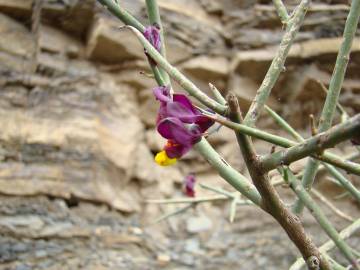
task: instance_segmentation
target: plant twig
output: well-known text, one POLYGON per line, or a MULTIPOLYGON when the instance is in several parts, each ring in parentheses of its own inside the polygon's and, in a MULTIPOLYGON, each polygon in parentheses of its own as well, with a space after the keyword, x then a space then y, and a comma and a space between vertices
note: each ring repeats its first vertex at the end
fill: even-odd
POLYGON ((337 170, 332 166, 329 165, 325 163, 323 165, 325 166, 330 173, 346 190, 359 202, 360 202, 360 191, 345 177, 337 170))
POLYGON ((286 31, 280 44, 279 48, 261 85, 257 92, 255 97, 245 117, 244 122, 245 125, 253 126, 260 115, 261 111, 269 96, 277 80, 283 69, 286 58, 291 46, 300 27, 304 19, 307 10, 310 4, 311 0, 302 0, 301 2, 295 11, 293 16, 288 22, 287 26, 286 31))
MULTIPOLYGON (((331 127, 341 89, 350 55, 353 40, 356 32, 360 14, 360 0, 353 0, 350 9, 346 22, 343 36, 343 40, 337 57, 333 74, 330 81, 328 93, 325 102, 321 115, 319 123, 319 132, 323 132, 327 130, 331 127)), ((318 168, 319 162, 311 158, 307 162, 302 180, 302 184, 306 189, 310 189, 314 181, 318 168)), ((297 201, 293 210, 297 213, 301 213, 304 207, 300 201, 297 201)))
POLYGON ((256 128, 247 126, 243 124, 239 124, 229 120, 219 115, 215 115, 205 111, 202 113, 211 119, 237 132, 241 132, 242 133, 250 136, 256 138, 275 144, 284 147, 290 147, 296 145, 297 143, 288 139, 275 135, 269 133, 256 128))
POLYGON ((277 124, 290 134, 293 138, 300 142, 304 141, 304 140, 300 134, 287 123, 284 119, 268 106, 266 104, 265 107, 264 107, 267 112, 273 118, 277 124))
POLYGON ((327 206, 336 214, 346 220, 352 222, 354 221, 354 219, 348 215, 343 212, 339 209, 323 195, 320 192, 313 188, 310 192, 315 196, 322 202, 327 206))
POLYGON ((209 83, 209 87, 212 92, 214 97, 216 101, 223 105, 226 105, 226 101, 225 99, 220 92, 213 84, 209 83))
POLYGON ((221 188, 209 186, 209 185, 202 183, 200 183, 199 186, 204 189, 209 190, 222 195, 227 197, 233 199, 236 197, 236 194, 225 190, 221 188))
POLYGON ((316 126, 316 122, 313 114, 310 114, 309 117, 310 122, 311 134, 313 136, 317 135, 318 131, 316 126))
POLYGON ((289 18, 289 16, 287 10, 282 1, 283 0, 273 0, 273 3, 278 14, 282 23, 285 24, 288 22, 289 18))
MULTIPOLYGON (((337 181, 335 183, 342 186, 352 194, 355 198, 359 200, 360 193, 359 192, 348 179, 347 179, 334 167, 328 164, 327 163, 327 167, 324 161, 322 167, 319 167, 319 170, 324 168, 328 171, 335 177, 337 181)), ((279 115, 268 107, 264 107, 268 112, 279 125, 281 127, 299 141, 303 143, 304 140, 300 134, 296 131, 279 115)), ((353 156, 353 154, 350 158, 345 158, 345 160, 352 160, 353 156)), ((326 153, 321 156, 326 156, 326 153)), ((347 117, 348 119, 348 115, 346 115, 347 117)))
MULTIPOLYGON (((344 120, 346 120, 349 116, 346 111, 339 102, 336 103, 336 107, 338 111, 338 112, 341 116, 345 118, 344 120)), ((328 92, 328 91, 324 84, 324 83, 319 80, 317 81, 320 85, 320 87, 326 94, 327 96, 328 92)))
POLYGON ((145 28, 139 21, 128 12, 119 5, 112 0, 97 0, 113 14, 117 17, 123 22, 127 25, 133 26, 141 32, 144 32, 145 28))
POLYGON ((220 176, 222 176, 226 181, 247 198, 257 205, 260 205, 261 197, 255 187, 242 175, 230 166, 211 146, 203 137, 201 141, 194 145, 195 149, 200 152, 203 156, 210 164, 214 168, 216 169, 220 176))
POLYGON ((339 234, 324 214, 320 207, 316 203, 288 168, 285 168, 283 174, 284 172, 284 180, 288 182, 291 188, 295 193, 304 205, 308 208, 310 212, 327 234, 334 242, 341 252, 355 269, 358 269, 356 259, 353 255, 350 248, 346 243, 340 236, 339 234))
MULTIPOLYGON (((348 238, 354 233, 360 229, 360 219, 357 219, 356 221, 349 226, 342 230, 339 234, 341 239, 345 239, 348 238)), ((327 252, 334 248, 336 246, 334 242, 335 241, 329 240, 319 248, 321 252, 327 252)), ((303 258, 299 258, 290 268, 289 270, 300 270, 305 264, 303 258)))
POLYGON ((232 199, 230 207, 230 212, 229 219, 230 223, 233 223, 235 219, 236 212, 237 206, 237 202, 240 197, 240 193, 238 193, 236 194, 234 199, 232 199))
MULTIPOLYGON (((316 266, 322 269, 331 269, 326 258, 322 256, 310 237, 306 234, 299 218, 292 213, 285 205, 277 192, 271 183, 267 173, 261 170, 261 164, 258 158, 253 144, 249 137, 239 132, 236 132, 236 137, 246 164, 254 184, 261 195, 261 202, 260 207, 274 217, 283 228, 293 242, 297 247, 306 261, 309 261, 309 269, 315 269, 311 266, 316 266), (312 264, 316 260, 316 265, 312 264)), ((237 97, 230 93, 227 99, 229 107, 229 117, 233 122, 241 124, 243 121, 238 102, 237 97)))
POLYGON ((183 207, 177 209, 169 213, 167 213, 154 220, 153 224, 159 223, 159 222, 174 216, 179 214, 183 213, 192 207, 193 207, 193 204, 190 204, 183 207))
MULTIPOLYGON (((114 15, 118 18, 126 25, 132 26, 142 33, 145 31, 145 26, 143 25, 134 17, 117 3, 114 2, 116 1, 110 0, 98 0, 99 4, 100 3, 106 8, 114 15)), ((159 86, 160 85, 166 85, 166 81, 164 80, 162 75, 157 67, 153 65, 149 62, 150 67, 159 86)))
MULTIPOLYGON (((231 129, 259 139, 287 148, 302 145, 295 142, 285 138, 262 131, 262 130, 250 127, 230 121, 220 115, 216 115, 203 111, 203 115, 204 114, 213 120, 231 129)), ((352 173, 360 175, 360 164, 358 164, 342 158, 334 154, 325 151, 322 155, 314 154, 313 153, 313 157, 317 159, 328 163, 352 173)), ((262 158, 267 158, 271 159, 271 155, 277 154, 275 153, 266 156, 262 158)), ((299 134, 301 141, 305 144, 304 140, 299 134)), ((318 136, 322 136, 320 133, 318 136)), ((287 124, 290 129, 291 127, 287 124)), ((333 127, 336 128, 337 126, 333 127)))
POLYGON ((194 84, 177 69, 170 64, 146 39, 137 29, 131 26, 126 26, 136 36, 147 52, 154 61, 169 74, 169 76, 175 80, 180 86, 192 96, 194 97, 203 104, 209 108, 221 114, 225 114, 226 110, 226 106, 223 105, 210 98, 205 94, 194 84))
POLYGON ((237 192, 230 192, 218 187, 213 187, 203 183, 200 183, 199 186, 204 189, 210 190, 221 195, 225 196, 230 199, 237 199, 237 203, 241 205, 253 205, 253 203, 249 200, 240 200, 238 196, 239 193, 237 192))
POLYGON ((184 198, 164 199, 149 199, 145 201, 146 203, 159 204, 174 204, 193 203, 208 202, 220 200, 229 200, 229 197, 222 195, 219 195, 215 196, 198 197, 194 198, 184 198))
POLYGON ((344 267, 337 262, 333 259, 330 256, 326 255, 328 258, 330 262, 332 269, 333 270, 348 270, 348 269, 344 267))
MULTIPOLYGON (((262 165, 264 170, 268 171, 273 169, 281 165, 287 165, 295 161, 303 158, 312 154, 318 153, 327 148, 332 147, 340 142, 351 138, 359 132, 360 124, 360 114, 349 119, 349 120, 315 136, 312 137, 297 145, 276 153, 267 155, 261 158, 262 165)), ((360 175, 359 165, 356 171, 350 171, 360 175)), ((326 160, 326 162, 333 164, 331 158, 330 160, 326 160)), ((332 156, 328 154, 328 158, 332 156)))
MULTIPOLYGON (((164 35, 164 31, 161 20, 158 6, 157 1, 158 0, 146 0, 146 3, 149 20, 151 25, 155 25, 156 24, 160 29, 161 46, 160 51, 161 55, 166 59, 166 48, 164 35)), ((162 77, 164 81, 164 85, 170 85, 170 79, 168 74, 162 69, 160 69, 161 77, 162 77)))

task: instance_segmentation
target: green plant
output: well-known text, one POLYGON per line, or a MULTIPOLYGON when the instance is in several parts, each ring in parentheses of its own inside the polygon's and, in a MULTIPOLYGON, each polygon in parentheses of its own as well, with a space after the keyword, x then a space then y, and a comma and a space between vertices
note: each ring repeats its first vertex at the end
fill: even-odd
MULTIPOLYGON (((282 23, 286 26, 284 36, 268 71, 247 113, 243 119, 236 96, 230 93, 226 99, 211 85, 215 98, 211 98, 206 95, 184 75, 166 60, 164 41, 161 48, 155 48, 144 35, 145 27, 130 14, 122 8, 116 0, 97 0, 102 4, 112 13, 125 23, 125 28, 135 35, 143 46, 148 57, 150 65, 158 85, 169 88, 172 94, 170 78, 176 82, 186 91, 208 109, 216 113, 209 113, 202 109, 202 114, 214 121, 234 130, 241 152, 251 176, 251 182, 230 166, 214 149, 205 138, 197 139, 192 145, 218 172, 221 177, 229 183, 248 200, 240 201, 237 195, 225 193, 226 191, 214 190, 222 195, 213 198, 180 200, 180 203, 187 203, 230 198, 235 208, 237 203, 251 203, 258 206, 275 218, 298 248, 309 269, 346 269, 327 255, 324 249, 319 249, 305 231, 298 216, 305 205, 314 216, 320 225, 343 254, 354 269, 359 269, 355 254, 332 225, 326 218, 320 208, 312 198, 309 192, 313 183, 320 162, 350 194, 360 202, 360 192, 335 167, 343 169, 350 173, 360 175, 360 164, 342 158, 325 150, 343 141, 360 136, 360 115, 353 116, 342 123, 331 128, 332 122, 338 103, 338 99, 344 78, 352 44, 360 16, 360 0, 353 0, 346 23, 342 45, 339 51, 318 128, 319 133, 307 139, 303 139, 286 121, 265 105, 273 87, 284 68, 284 64, 288 53, 310 5, 311 0, 302 0, 290 16, 281 0, 273 0, 282 23), (292 210, 284 204, 269 177, 268 172, 276 168, 282 173, 284 180, 294 191, 299 199, 292 210), (255 128, 256 122, 261 113, 265 109, 281 127, 294 137, 296 141, 273 135, 255 128), (262 139, 286 149, 260 157, 256 152, 251 137, 262 139), (301 184, 286 165, 308 156, 308 163, 303 174, 301 184)), ((161 40, 165 40, 156 0, 145 0, 150 24, 159 27, 161 40)), ((359 219, 348 228, 359 228, 359 219)), ((290 269, 297 269, 298 262, 290 269)), ((196 113, 191 117, 198 117, 196 113)))

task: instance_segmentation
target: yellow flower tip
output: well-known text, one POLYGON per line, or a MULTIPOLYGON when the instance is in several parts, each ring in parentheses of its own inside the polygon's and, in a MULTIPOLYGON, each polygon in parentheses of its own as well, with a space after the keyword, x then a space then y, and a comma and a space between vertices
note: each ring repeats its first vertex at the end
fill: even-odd
POLYGON ((169 158, 167 155, 165 150, 162 151, 156 154, 155 158, 155 162, 161 166, 169 166, 175 164, 177 160, 176 158, 169 158))

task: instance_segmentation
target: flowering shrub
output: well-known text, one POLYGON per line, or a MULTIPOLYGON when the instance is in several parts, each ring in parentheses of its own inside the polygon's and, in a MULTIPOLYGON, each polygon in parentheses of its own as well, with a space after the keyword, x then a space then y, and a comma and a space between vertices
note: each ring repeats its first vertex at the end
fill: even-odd
MULTIPOLYGON (((283 38, 265 77, 256 94, 247 113, 243 119, 236 96, 231 93, 226 100, 216 88, 212 87, 214 98, 209 97, 166 60, 165 47, 159 11, 156 0, 145 0, 151 26, 145 27, 114 0, 98 0, 125 23, 127 28, 136 36, 143 46, 158 85, 153 91, 160 104, 157 120, 157 130, 167 141, 162 151, 156 155, 155 161, 162 166, 172 165, 193 147, 212 165, 219 175, 252 203, 271 215, 287 233, 290 239, 298 248, 302 256, 290 269, 300 269, 305 262, 309 269, 346 269, 333 259, 325 252, 320 250, 305 231, 300 219, 300 215, 304 207, 308 208, 321 227, 348 261, 352 269, 359 269, 356 255, 324 214, 309 192, 315 179, 320 162, 354 199, 360 202, 360 191, 337 168, 356 175, 360 175, 360 164, 336 155, 326 150, 342 142, 350 139, 355 144, 359 143, 360 113, 332 127, 332 125, 350 53, 360 16, 360 0, 352 0, 344 31, 343 40, 339 52, 318 126, 312 137, 305 139, 275 112, 265 105, 272 89, 284 68, 286 58, 312 1, 302 0, 290 15, 281 0, 272 0, 285 29, 283 38), (215 121, 234 130, 241 152, 250 175, 251 181, 231 167, 212 147, 202 135, 215 121), (284 181, 293 191, 297 199, 295 204, 290 207, 284 204, 269 178, 268 172, 276 168, 280 173, 284 181), (282 128, 294 137, 296 141, 271 134, 255 128, 257 120, 264 109, 270 114, 282 128), (283 149, 263 156, 258 156, 250 137, 258 138, 287 149, 283 149), (198 100, 206 109, 201 110, 194 106, 188 97, 183 94, 173 93, 169 77, 178 83, 189 94, 198 100), (300 182, 288 166, 293 162, 308 157, 308 161, 300 182), (210 110, 215 113, 206 113, 210 110)), ((185 179, 185 193, 192 198, 195 194, 194 187, 195 179, 192 174, 185 179)), ((225 191, 219 192, 232 200, 235 207, 239 198, 225 191)), ((352 231, 360 226, 360 219, 346 229, 352 231)))
POLYGON ((163 86, 154 88, 153 92, 156 98, 160 103, 160 106, 156 122, 157 122, 157 129, 160 135, 167 140, 167 142, 162 151, 156 155, 155 160, 159 165, 165 166, 174 164, 176 160, 180 158, 190 150, 193 145, 200 141, 201 137, 208 128, 213 125, 214 121, 203 115, 191 102, 184 94, 175 94, 171 95, 169 87, 163 86))

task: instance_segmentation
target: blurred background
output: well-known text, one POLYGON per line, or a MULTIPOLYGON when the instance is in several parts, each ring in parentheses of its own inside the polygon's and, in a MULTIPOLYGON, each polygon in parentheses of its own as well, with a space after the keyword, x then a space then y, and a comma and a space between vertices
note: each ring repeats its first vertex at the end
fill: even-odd
MULTIPOLYGON (((142 269, 287 269, 300 254, 272 218, 252 206, 238 206, 233 224, 229 222, 230 200, 194 204, 183 213, 154 224, 157 218, 185 206, 147 204, 146 199, 164 199, 184 197, 183 180, 190 172, 196 175, 197 182, 233 191, 193 150, 174 166, 163 168, 153 162, 153 155, 163 147, 165 141, 156 133, 155 123, 158 106, 151 92, 156 82, 142 73, 149 73, 142 47, 129 32, 119 30, 121 23, 93 0, 44 0, 41 12, 33 6, 33 0, 0 0, 0 269, 142 269)), ((204 91, 209 93, 208 82, 212 83, 224 93, 235 92, 239 99, 242 110, 246 111, 269 66, 284 30, 270 0, 220 0, 158 0, 165 30, 168 59, 204 91)), ((286 62, 286 71, 281 76, 267 104, 279 113, 306 137, 310 136, 309 114, 314 114, 317 120, 325 98, 321 84, 328 87, 349 6, 349 1, 314 1, 286 62)), ((349 196, 336 197, 345 191, 332 182, 330 176, 321 171, 318 175, 315 188, 344 212, 340 216, 320 201, 321 206, 339 231, 360 215, 359 205, 349 196)), ((349 115, 360 112, 360 30, 358 30, 340 100, 349 115)), ((243 174, 247 174, 232 131, 222 128, 208 139, 225 159, 243 174)), ((144 0, 118 1, 146 26, 147 22, 144 0)), ((319 245, 328 238, 305 210, 303 224, 319 245)), ((257 126, 264 130, 286 136, 269 116, 264 112, 257 126)), ((348 141, 332 150, 344 157, 356 150, 348 141)), ((270 153, 272 145, 261 141, 254 141, 260 154, 270 153)), ((292 191, 280 186, 279 191, 290 204, 293 200, 292 191)), ((217 195, 196 185, 196 197, 217 195)), ((302 160, 291 165, 294 172, 301 172, 306 160, 302 160)), ((353 247, 360 245, 360 231, 348 241, 353 247)), ((283 1, 291 10, 298 1, 283 1)), ((359 185, 359 177, 348 175, 350 179, 359 185)), ((273 180, 280 178, 272 171, 273 180)))

